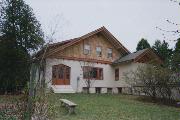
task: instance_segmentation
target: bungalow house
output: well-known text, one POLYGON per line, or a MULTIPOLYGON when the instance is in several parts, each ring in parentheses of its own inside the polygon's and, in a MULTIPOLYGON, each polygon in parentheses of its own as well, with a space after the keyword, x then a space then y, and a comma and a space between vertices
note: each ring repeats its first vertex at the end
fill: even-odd
MULTIPOLYGON (((69 93, 82 92, 86 90, 87 86, 86 81, 90 79, 91 84, 89 89, 92 94, 97 92, 104 93, 111 92, 115 93, 122 92, 123 88, 128 87, 128 85, 123 79, 123 73, 133 69, 137 68, 139 64, 147 63, 152 60, 156 61, 158 63, 162 63, 161 59, 150 49, 146 49, 142 50, 132 53, 115 38, 104 26, 98 29, 78 38, 76 38, 56 43, 50 44, 48 47, 44 56, 45 60, 45 78, 48 88, 50 88, 56 93, 69 93), (87 71, 90 67, 93 74, 90 78, 88 78, 87 71)), ((42 50, 36 54, 37 59, 43 57, 43 50, 42 50)))

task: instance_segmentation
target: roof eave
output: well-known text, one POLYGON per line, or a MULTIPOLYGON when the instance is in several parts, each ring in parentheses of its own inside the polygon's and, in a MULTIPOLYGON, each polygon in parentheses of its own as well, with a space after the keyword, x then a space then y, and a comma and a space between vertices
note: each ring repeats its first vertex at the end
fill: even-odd
POLYGON ((113 62, 112 65, 114 66, 124 64, 130 63, 135 61, 132 59, 130 60, 119 62, 113 62))
MULTIPOLYGON (((68 47, 78 42, 80 42, 80 41, 85 39, 100 32, 104 33, 105 35, 106 33, 106 37, 108 37, 114 41, 114 42, 118 44, 118 46, 116 46, 116 49, 121 49, 121 52, 123 52, 123 54, 127 54, 131 52, 121 44, 104 26, 100 28, 85 35, 75 39, 78 39, 75 41, 70 42, 64 45, 63 45, 62 49, 59 49, 62 50, 63 50, 63 49, 68 47)), ((58 51, 60 51, 58 50, 54 50, 53 52, 49 52, 51 53, 46 55, 48 56, 57 52, 58 51)))

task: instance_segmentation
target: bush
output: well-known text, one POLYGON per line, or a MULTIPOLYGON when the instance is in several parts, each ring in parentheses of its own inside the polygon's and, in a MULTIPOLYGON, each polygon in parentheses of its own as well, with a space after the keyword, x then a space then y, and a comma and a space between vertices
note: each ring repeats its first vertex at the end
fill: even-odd
POLYGON ((124 74, 124 77, 127 82, 132 86, 135 91, 140 91, 138 92, 143 93, 147 96, 151 97, 155 101, 160 98, 164 101, 162 102, 171 102, 175 100, 178 93, 177 90, 177 84, 179 80, 178 76, 168 69, 160 67, 161 66, 147 65, 143 65, 139 67, 138 67, 136 71, 132 71, 124 74))

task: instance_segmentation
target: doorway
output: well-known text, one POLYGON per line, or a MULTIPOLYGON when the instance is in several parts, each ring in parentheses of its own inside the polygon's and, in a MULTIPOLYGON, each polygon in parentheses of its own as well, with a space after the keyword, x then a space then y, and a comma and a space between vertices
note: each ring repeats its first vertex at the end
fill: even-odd
POLYGON ((55 85, 70 85, 70 74, 71 68, 68 66, 61 64, 57 65, 52 66, 52 84, 55 85))

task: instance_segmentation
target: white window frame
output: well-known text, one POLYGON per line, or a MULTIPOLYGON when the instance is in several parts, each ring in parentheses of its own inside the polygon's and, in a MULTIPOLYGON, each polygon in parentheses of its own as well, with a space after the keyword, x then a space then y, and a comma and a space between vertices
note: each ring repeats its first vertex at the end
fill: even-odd
POLYGON ((84 47, 84 54, 87 55, 91 53, 91 46, 89 44, 85 44, 84 47))
POLYGON ((102 47, 98 46, 96 48, 96 53, 98 57, 101 57, 102 55, 102 47), (99 48, 99 49, 98 50, 98 48, 99 48))
POLYGON ((112 48, 108 48, 107 51, 107 58, 112 58, 113 56, 113 52, 112 48), (111 53, 111 57, 110 55, 111 53))

